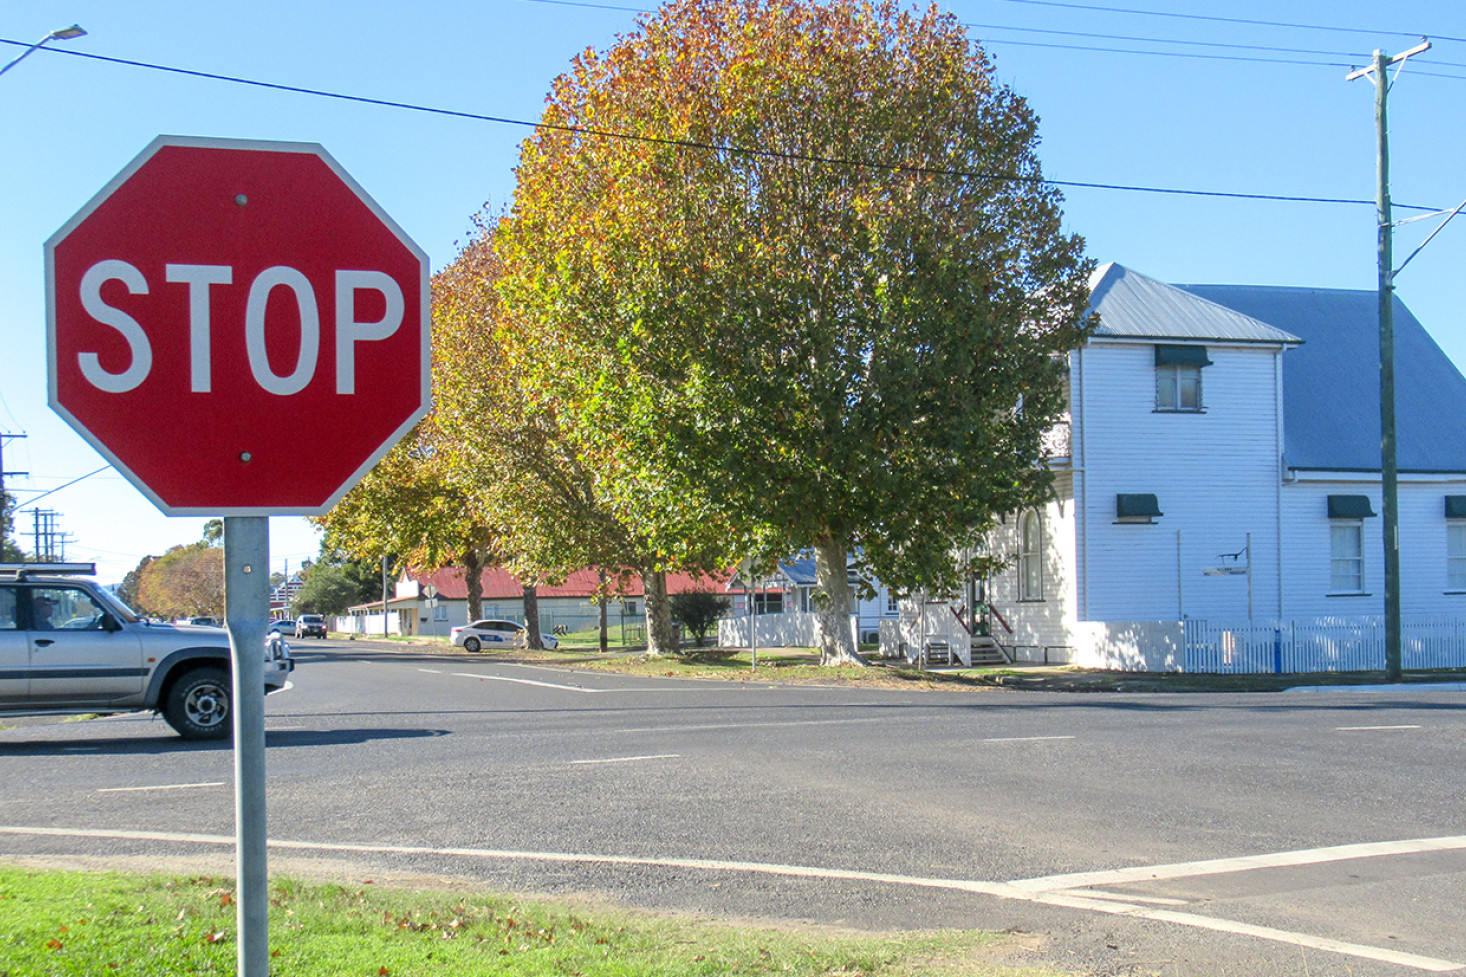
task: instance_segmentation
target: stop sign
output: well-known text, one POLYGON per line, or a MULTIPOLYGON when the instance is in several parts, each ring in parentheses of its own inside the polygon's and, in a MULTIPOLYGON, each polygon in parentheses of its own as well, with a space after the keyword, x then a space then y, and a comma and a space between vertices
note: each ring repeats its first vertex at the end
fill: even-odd
POLYGON ((160 136, 45 244, 50 405, 165 513, 179 515, 321 514, 331 507, 430 407, 428 258, 322 148, 313 144, 240 141, 160 136))

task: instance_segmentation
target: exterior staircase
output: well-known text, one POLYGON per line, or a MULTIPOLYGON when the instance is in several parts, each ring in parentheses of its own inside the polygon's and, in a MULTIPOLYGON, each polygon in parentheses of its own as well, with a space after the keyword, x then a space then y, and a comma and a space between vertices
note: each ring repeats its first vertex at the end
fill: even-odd
POLYGON ((971 662, 974 667, 1012 664, 1012 659, 1008 652, 996 639, 989 635, 973 635, 971 642, 971 662))

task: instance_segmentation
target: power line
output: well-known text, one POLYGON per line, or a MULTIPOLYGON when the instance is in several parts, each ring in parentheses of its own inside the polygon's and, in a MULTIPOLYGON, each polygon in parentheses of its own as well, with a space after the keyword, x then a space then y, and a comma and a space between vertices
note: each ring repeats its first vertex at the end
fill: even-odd
MULTIPOLYGON (((994 30, 1111 40, 1244 50, 1350 58, 1367 61, 1370 55, 1356 52, 1340 52, 1273 46, 1141 36, 1014 26, 995 24, 980 24, 963 21, 962 26, 975 29, 994 30)), ((549 0, 533 0, 533 2, 549 2, 549 0)))
MULTIPOLYGON (((1080 44, 1058 44, 985 37, 986 44, 1012 44, 1018 47, 1045 47, 1063 51, 1091 51, 1102 54, 1140 54, 1153 57, 1174 57, 1211 62, 1241 62, 1253 65, 1301 65, 1307 67, 1355 67, 1369 61, 1369 55, 1353 51, 1325 51, 1261 44, 1235 44, 1224 41, 1192 41, 1185 38, 1151 37, 1129 34, 1102 34, 1096 31, 1060 31, 1056 29, 1006 25, 1002 23, 975 23, 963 21, 961 25, 974 31, 1011 31, 1026 34, 1047 34, 1065 37, 1093 38, 1099 41, 1133 41, 1140 44, 1171 44, 1248 51, 1271 51, 1282 54, 1316 54, 1323 57, 1347 57, 1350 62, 1324 62, 1276 57, 1247 57, 1238 55, 1193 53, 1193 51, 1163 51, 1080 44)), ((619 10, 626 13, 653 13, 641 7, 625 7, 609 3, 594 3, 590 0, 523 0, 523 3, 542 3, 560 7, 582 7, 593 10, 619 10)), ((1448 78, 1466 82, 1466 76, 1431 74, 1432 78, 1448 78)), ((1453 62, 1431 62, 1444 67, 1466 67, 1453 62)), ((1100 11, 1108 7, 1091 7, 1100 11)))
MULTIPOLYGON (((987 173, 955 169, 918 166, 787 152, 760 148, 531 121, 285 84, 115 57, 88 52, 46 48, 45 53, 296 94, 463 119, 602 138, 625 140, 687 149, 816 164, 992 182, 1019 183, 1073 189, 1107 190, 1165 195, 1280 202, 1347 205, 1375 207, 1375 200, 1366 199, 1219 191, 1084 181, 1071 181, 1016 174, 987 173)), ((1441 208, 1396 203, 1398 208, 1429 211, 1441 208)), ((0 38, 0 44, 27 45, 15 40, 0 38)))
MULTIPOLYGON (((1134 55, 1162 56, 1203 60, 1225 60, 1252 63, 1352 68, 1369 60, 1370 55, 1358 52, 1342 52, 1274 46, 1053 29, 994 24, 984 24, 964 21, 960 24, 965 28, 977 30, 993 30, 1084 38, 1237 50, 1250 50, 1353 59, 1347 62, 1246 57, 1211 54, 1027 42, 1009 39, 985 38, 988 43, 1134 55)), ((525 2, 645 14, 654 12, 648 9, 592 2, 588 0, 521 0, 525 2)), ((1466 64, 1432 62, 1445 67, 1466 67, 1466 64)), ((1376 34, 1381 33, 1345 28, 1350 32, 1376 34)), ((1459 76, 1439 74, 1433 77, 1455 78, 1459 76)), ((1112 8, 1085 7, 1081 9, 1108 10, 1112 8)), ((1238 23, 1269 23, 1238 20, 1238 23)), ((1412 36, 1402 32, 1384 32, 1412 36)), ((1111 12, 1139 12, 1119 10, 1111 12)), ((1308 25, 1292 25, 1302 28, 1308 25)))
POLYGON ((1393 30, 1374 30, 1359 28, 1293 23, 1175 12, 1116 7, 1068 2, 1061 0, 1002 0, 1010 3, 1133 15, 1200 21, 1343 33, 1396 36, 1416 38, 1427 36, 1434 39, 1460 42, 1466 39, 1427 32, 1412 32, 1393 30))
POLYGON ((108 465, 67 482, 53 489, 46 491, 39 495, 27 501, 22 508, 26 508, 33 505, 41 499, 51 494, 53 494, 109 469, 112 466, 108 465))

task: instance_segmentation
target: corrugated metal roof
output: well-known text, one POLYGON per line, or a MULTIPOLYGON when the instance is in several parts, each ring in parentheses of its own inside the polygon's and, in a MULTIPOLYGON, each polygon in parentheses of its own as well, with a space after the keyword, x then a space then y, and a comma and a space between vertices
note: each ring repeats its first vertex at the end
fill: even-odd
POLYGON ((1097 269, 1091 279, 1090 309, 1099 313, 1100 323, 1094 335, 1101 337, 1165 340, 1255 343, 1292 345, 1301 342, 1299 337, 1258 319, 1135 272, 1115 263, 1109 263, 1097 269))
MULTIPOLYGON (((1306 342, 1283 355, 1285 458, 1289 467, 1303 469, 1380 471, 1380 455, 1378 298, 1375 291, 1256 286, 1182 285, 1175 288, 1294 333, 1306 342)), ((1466 379, 1397 296, 1394 301, 1397 455, 1401 472, 1466 473, 1466 379)))
MULTIPOLYGON (((584 569, 572 572, 560 584, 545 584, 536 588, 540 598, 591 598, 600 583, 596 570, 584 569)), ((524 583, 503 567, 484 567, 481 572, 482 595, 484 600, 510 600, 522 597, 524 583)), ((450 567, 431 572, 412 572, 411 578, 420 585, 432 584, 437 587, 441 599, 466 600, 467 590, 463 567, 450 567)), ((699 577, 683 573, 667 573, 667 585, 669 594, 695 590, 720 590, 723 582, 721 577, 699 577)), ((641 579, 632 574, 619 596, 632 597, 645 596, 641 579)))

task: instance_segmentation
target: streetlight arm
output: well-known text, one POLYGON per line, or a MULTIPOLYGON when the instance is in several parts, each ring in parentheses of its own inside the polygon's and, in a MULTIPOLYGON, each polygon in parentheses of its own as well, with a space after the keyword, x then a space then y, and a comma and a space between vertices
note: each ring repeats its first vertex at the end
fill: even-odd
POLYGON ((3 67, 0 67, 0 76, 10 70, 35 51, 52 40, 68 40, 83 36, 88 33, 78 25, 73 24, 69 27, 52 31, 29 47, 3 67))

